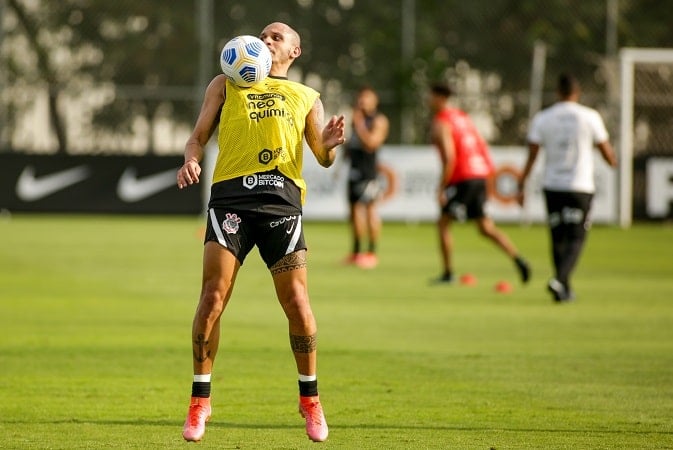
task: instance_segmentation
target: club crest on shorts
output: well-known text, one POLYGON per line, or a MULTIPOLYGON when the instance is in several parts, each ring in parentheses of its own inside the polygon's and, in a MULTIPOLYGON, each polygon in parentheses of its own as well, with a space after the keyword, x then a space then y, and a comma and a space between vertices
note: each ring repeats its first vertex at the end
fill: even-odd
POLYGON ((225 219, 222 223, 222 228, 226 233, 231 234, 235 234, 239 229, 239 224, 242 220, 234 213, 226 213, 225 219))

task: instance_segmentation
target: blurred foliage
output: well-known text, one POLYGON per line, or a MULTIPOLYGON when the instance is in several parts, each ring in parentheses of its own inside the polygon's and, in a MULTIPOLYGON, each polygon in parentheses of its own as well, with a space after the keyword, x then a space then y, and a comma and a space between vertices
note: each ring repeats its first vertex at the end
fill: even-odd
MULTIPOLYGON (((219 70, 219 50, 229 38, 241 34, 258 34, 265 25, 276 20, 291 24, 302 36, 303 53, 291 75, 320 90, 328 113, 347 112, 353 92, 362 84, 372 85, 381 93, 381 107, 393 124, 390 143, 424 143, 427 117, 423 98, 429 82, 441 79, 451 82, 457 93, 457 102, 470 112, 488 117, 492 125, 491 142, 501 144, 521 144, 528 118, 532 50, 536 41, 545 42, 547 51, 544 103, 552 102, 555 77, 560 70, 573 70, 583 82, 586 102, 595 107, 611 107, 609 93, 615 91, 615 55, 606 55, 607 1, 571 0, 477 0, 470 2, 450 0, 401 0, 389 3, 370 0, 260 0, 234 1, 197 0, 181 2, 153 0, 60 0, 0 0, 2 11, 2 100, 2 143, 12 147, 21 146, 14 130, 27 110, 35 106, 35 97, 25 93, 42 89, 49 93, 49 121, 40 127, 52 129, 59 151, 71 151, 77 141, 95 151, 115 151, 116 136, 143 134, 144 151, 155 152, 156 123, 169 121, 173 130, 192 126, 205 85, 203 75, 214 76, 219 70), (79 112, 77 129, 88 129, 84 136, 73 131, 64 104, 78 101, 88 106, 79 112), (201 45, 209 45, 207 61, 199 61, 201 45), (204 20, 199 21, 199 7, 209 8, 204 20), (212 36, 204 41, 200 33, 212 29, 212 36)), ((618 0, 617 46, 673 47, 670 4, 655 0, 618 0)), ((179 143, 172 151, 182 151, 179 143)))

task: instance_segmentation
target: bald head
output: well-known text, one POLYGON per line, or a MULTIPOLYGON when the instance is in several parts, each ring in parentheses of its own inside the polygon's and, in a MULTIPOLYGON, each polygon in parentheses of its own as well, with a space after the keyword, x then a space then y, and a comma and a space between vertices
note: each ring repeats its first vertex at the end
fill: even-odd
POLYGON ((268 34, 272 32, 280 33, 284 35, 289 42, 293 45, 299 47, 301 46, 301 42, 299 34, 292 28, 288 25, 284 23, 280 22, 275 22, 266 26, 262 32, 263 35, 268 34))
POLYGON ((262 31, 259 37, 270 50, 272 57, 272 63, 270 75, 283 77, 287 76, 287 72, 292 63, 301 55, 301 51, 299 34, 287 24, 280 22, 275 22, 266 26, 262 31))

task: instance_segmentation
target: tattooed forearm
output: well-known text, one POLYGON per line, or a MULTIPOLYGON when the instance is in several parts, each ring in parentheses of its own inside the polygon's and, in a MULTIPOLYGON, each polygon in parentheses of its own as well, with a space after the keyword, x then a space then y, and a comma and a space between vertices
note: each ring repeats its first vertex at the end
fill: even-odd
POLYGON ((210 357, 210 351, 208 348, 208 343, 210 342, 205 340, 205 334, 199 334, 194 342, 193 353, 194 360, 200 363, 202 363, 210 357))
POLYGON ((272 275, 276 274, 306 267, 306 250, 302 250, 286 255, 273 265, 270 269, 272 275))
POLYGON ((324 167, 329 167, 333 164, 336 154, 332 144, 328 149, 325 142, 324 108, 320 98, 317 98, 313 106, 306 119, 306 125, 304 133, 307 142, 311 150, 315 156, 319 164, 324 167))
POLYGON ((317 335, 305 336, 294 335, 290 334, 290 342, 293 352, 298 353, 311 353, 315 351, 317 347, 317 335))

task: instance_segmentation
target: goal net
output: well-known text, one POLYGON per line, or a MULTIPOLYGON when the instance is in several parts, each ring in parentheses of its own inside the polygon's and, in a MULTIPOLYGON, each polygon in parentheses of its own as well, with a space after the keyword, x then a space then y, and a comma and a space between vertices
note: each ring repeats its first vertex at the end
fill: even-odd
POLYGON ((628 227, 634 219, 673 219, 673 49, 625 48, 620 52, 621 66, 621 123, 619 151, 620 155, 619 183, 620 193, 619 222, 624 227, 628 227))

